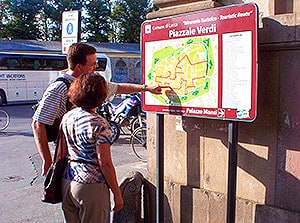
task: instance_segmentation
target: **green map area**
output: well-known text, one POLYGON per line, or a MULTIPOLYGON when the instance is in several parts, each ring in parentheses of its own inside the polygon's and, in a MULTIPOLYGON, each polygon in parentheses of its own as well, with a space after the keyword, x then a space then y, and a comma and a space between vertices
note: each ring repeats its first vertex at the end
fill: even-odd
MULTIPOLYGON (((211 77, 214 73, 215 67, 214 53, 216 48, 216 43, 212 44, 211 37, 197 37, 182 40, 182 38, 180 44, 175 48, 171 46, 164 46, 160 49, 153 52, 151 66, 145 77, 146 84, 153 85, 170 86, 172 89, 166 89, 163 95, 151 95, 158 99, 162 104, 183 105, 185 103, 203 95, 209 92, 211 88, 211 77)), ((176 42, 180 40, 172 40, 176 42)))

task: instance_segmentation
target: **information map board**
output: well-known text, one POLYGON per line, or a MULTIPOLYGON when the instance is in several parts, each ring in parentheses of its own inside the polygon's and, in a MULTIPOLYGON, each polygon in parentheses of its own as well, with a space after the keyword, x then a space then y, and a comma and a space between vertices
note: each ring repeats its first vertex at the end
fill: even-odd
POLYGON ((148 20, 142 24, 142 64, 143 84, 152 85, 170 86, 163 89, 163 94, 157 95, 146 92, 143 96, 143 107, 145 111, 225 120, 252 121, 256 118, 257 76, 257 6, 251 3, 219 8, 154 20, 148 20))

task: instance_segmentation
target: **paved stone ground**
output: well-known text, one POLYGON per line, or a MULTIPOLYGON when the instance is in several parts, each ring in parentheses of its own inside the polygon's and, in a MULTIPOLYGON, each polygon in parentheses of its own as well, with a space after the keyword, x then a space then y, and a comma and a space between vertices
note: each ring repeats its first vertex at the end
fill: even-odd
MULTIPOLYGON (((1 160, 0 165, 0 223, 54 223, 63 222, 61 208, 61 204, 54 205, 41 202, 41 197, 43 190, 43 182, 40 176, 41 164, 41 160, 37 152, 33 137, 32 131, 30 126, 32 114, 31 105, 17 105, 15 106, 5 106, 4 109, 11 115, 11 122, 7 129, 0 133, 0 156, 1 160)), ((145 177, 147 164, 139 161, 134 155, 129 145, 129 135, 121 135, 120 139, 112 145, 112 156, 114 164, 116 168, 117 176, 120 184, 129 171, 140 171, 145 177)))
MULTIPOLYGON (((41 202, 41 196, 43 189, 43 182, 40 175, 41 160, 38 153, 35 153, 28 157, 34 171, 34 176, 31 182, 21 189, 13 190, 8 193, 1 193, 0 212, 0 222, 3 223, 45 223, 62 223, 63 220, 61 208, 61 204, 48 204, 41 202)), ((126 136, 122 136, 119 142, 116 143, 112 148, 112 154, 116 168, 118 179, 120 184, 129 171, 140 171, 145 177, 146 173, 146 168, 147 164, 136 160, 128 144, 126 144, 127 139, 126 136)), ((21 176, 9 176, 11 177, 1 179, 2 181, 6 180, 11 183, 22 180, 18 178, 21 176)))

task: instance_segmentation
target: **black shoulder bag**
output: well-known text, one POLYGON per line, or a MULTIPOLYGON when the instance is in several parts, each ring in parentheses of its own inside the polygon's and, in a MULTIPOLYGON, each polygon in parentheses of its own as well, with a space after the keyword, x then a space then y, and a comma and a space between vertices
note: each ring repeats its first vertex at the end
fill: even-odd
POLYGON ((65 137, 61 128, 59 128, 57 142, 53 159, 53 162, 48 171, 44 183, 44 190, 43 195, 41 200, 44 202, 54 204, 62 202, 62 184, 63 174, 68 162, 67 153, 68 155, 67 148, 67 143, 65 137))

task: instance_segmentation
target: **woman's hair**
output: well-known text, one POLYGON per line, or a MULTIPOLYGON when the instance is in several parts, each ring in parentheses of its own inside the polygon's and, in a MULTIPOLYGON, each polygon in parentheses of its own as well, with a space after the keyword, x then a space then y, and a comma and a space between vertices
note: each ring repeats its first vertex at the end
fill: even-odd
POLYGON ((69 67, 71 70, 75 70, 74 69, 77 64, 85 65, 87 61, 86 62, 86 57, 87 55, 96 54, 96 50, 94 47, 84 43, 74 43, 69 47, 67 55, 67 59, 69 67))
POLYGON ((68 96, 70 101, 74 104, 79 107, 81 107, 84 109, 90 109, 95 108, 99 106, 103 103, 107 96, 107 83, 101 75, 94 73, 91 74, 83 74, 75 79, 75 80, 71 85, 68 92, 68 96))

